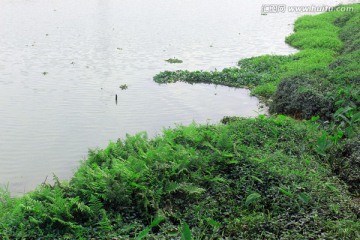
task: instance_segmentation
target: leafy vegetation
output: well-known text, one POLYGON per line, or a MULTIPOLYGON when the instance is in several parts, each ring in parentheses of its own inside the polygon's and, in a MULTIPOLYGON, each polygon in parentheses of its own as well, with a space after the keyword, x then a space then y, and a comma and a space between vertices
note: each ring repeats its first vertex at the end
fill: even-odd
POLYGON ((270 105, 270 112, 289 115, 299 118, 305 118, 309 119, 313 116, 318 115, 325 120, 330 120, 338 108, 336 103, 342 100, 342 94, 338 93, 344 89, 351 89, 351 102, 343 103, 345 105, 359 106, 360 76, 360 4, 353 4, 354 12, 329 12, 314 16, 302 16, 295 23, 295 33, 286 38, 287 43, 301 50, 296 54, 285 56, 268 55, 240 60, 237 67, 226 68, 221 71, 214 71, 210 72, 200 71, 189 72, 180 70, 175 72, 167 71, 157 74, 153 79, 159 83, 169 83, 180 81, 191 83, 209 83, 237 87, 247 87, 251 89, 253 95, 257 96, 270 105))
MULTIPOLYGON (((268 86, 280 80, 280 76, 277 68, 286 63, 290 62, 293 58, 284 56, 274 56, 264 55, 266 56, 256 57, 242 60, 237 64, 242 67, 225 68, 221 71, 205 72, 207 71, 196 71, 192 72, 185 70, 173 71, 165 71, 158 74, 154 77, 154 80, 159 83, 172 83, 180 81, 191 83, 209 83, 234 87, 246 87, 253 88, 256 86, 268 86)), ((256 91, 259 93, 265 93, 260 96, 271 96, 273 92, 268 93, 267 89, 261 90, 259 87, 256 91)))
POLYGON ((179 59, 174 58, 170 58, 166 60, 165 61, 171 64, 182 63, 183 63, 183 61, 179 59))
POLYGON ((128 89, 128 85, 127 84, 123 84, 118 87, 122 90, 124 90, 128 89))
POLYGON ((292 115, 301 118, 310 118, 311 116, 318 115, 322 118, 328 120, 333 120, 335 112, 340 108, 349 107, 355 112, 359 112, 360 101, 359 97, 360 89, 360 45, 355 45, 359 38, 350 36, 360 36, 360 4, 354 5, 354 12, 344 13, 335 12, 327 13, 315 16, 305 16, 298 19, 295 24, 295 33, 286 39, 287 42, 301 49, 306 49, 297 53, 304 56, 296 63, 289 63, 293 66, 287 68, 291 73, 287 72, 279 85, 270 108, 272 112, 292 115), (318 30, 321 25, 321 32, 315 33, 313 32, 318 30), (291 67, 301 70, 296 71, 290 69, 291 67), (302 42, 302 38, 307 39, 302 42))
POLYGON ((298 53, 288 56, 272 56, 268 55, 240 60, 237 67, 212 72, 166 71, 155 76, 154 81, 161 83, 183 81, 191 83, 210 83, 238 87, 249 87, 254 95, 262 97, 270 106, 273 116, 248 119, 236 117, 224 117, 222 124, 179 126, 174 129, 165 129, 162 135, 150 140, 144 132, 113 143, 103 150, 92 150, 69 182, 61 182, 54 176, 55 184, 45 184, 19 198, 12 198, 7 190, 0 190, 0 239, 190 239, 359 239, 359 207, 352 197, 359 194, 360 141, 359 85, 360 75, 360 5, 354 5, 354 12, 330 12, 315 16, 303 16, 295 22, 295 33, 287 38, 286 42, 300 49, 298 53), (276 114, 284 114, 297 118, 292 118, 276 114))
POLYGON ((340 174, 341 178, 350 184, 351 189, 354 193, 359 194, 359 187, 354 183, 360 180, 359 174, 352 170, 350 176, 345 173, 345 169, 351 170, 357 168, 358 164, 354 153, 346 146, 359 144, 355 136, 359 135, 360 113, 360 4, 352 4, 353 12, 329 12, 318 15, 301 17, 295 22, 294 33, 286 38, 287 43, 299 49, 298 53, 287 56, 268 55, 240 60, 237 67, 226 68, 221 71, 207 72, 199 71, 191 72, 187 71, 163 72, 154 77, 155 82, 166 83, 181 81, 192 83, 202 82, 237 87, 247 87, 251 89, 252 94, 257 96, 269 105, 270 113, 275 114, 283 114, 291 116, 297 119, 310 119, 314 116, 319 116, 323 122, 319 125, 328 132, 323 138, 327 143, 327 150, 333 149, 331 154, 324 152, 331 161, 331 167, 334 173, 340 174), (335 150, 341 154, 335 154, 335 150), (348 149, 344 153, 343 149, 348 149))
POLYGON ((324 238, 349 239, 357 237, 358 222, 355 208, 353 208, 344 186, 337 178, 329 177, 329 169, 324 165, 320 164, 322 155, 317 153, 318 144, 317 139, 321 132, 308 126, 313 123, 299 122, 283 116, 272 118, 261 116, 259 118, 234 120, 225 125, 193 125, 164 130, 163 135, 149 141, 144 133, 113 143, 103 150, 91 151, 87 160, 83 163, 70 182, 39 186, 37 190, 22 197, 13 199, 6 193, 1 194, 0 217, 1 221, 0 228, 1 238, 60 238, 69 239, 80 238, 87 239, 92 238, 109 239, 117 237, 143 239, 196 238, 218 238, 225 236, 236 239, 315 238, 320 235, 324 238))

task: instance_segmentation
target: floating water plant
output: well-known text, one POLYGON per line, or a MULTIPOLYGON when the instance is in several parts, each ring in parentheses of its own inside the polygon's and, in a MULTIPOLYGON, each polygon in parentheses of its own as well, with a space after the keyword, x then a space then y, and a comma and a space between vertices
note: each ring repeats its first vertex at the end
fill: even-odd
POLYGON ((179 59, 174 58, 170 58, 166 60, 165 61, 171 64, 183 63, 183 61, 179 59))
POLYGON ((128 85, 127 84, 123 84, 118 87, 122 90, 124 90, 128 89, 128 85))

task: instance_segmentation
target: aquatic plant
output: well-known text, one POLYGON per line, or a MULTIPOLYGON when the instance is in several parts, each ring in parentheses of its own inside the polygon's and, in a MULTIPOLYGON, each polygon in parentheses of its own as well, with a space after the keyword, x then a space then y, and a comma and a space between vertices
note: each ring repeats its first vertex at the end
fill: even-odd
POLYGON ((179 59, 175 58, 170 58, 166 60, 165 61, 172 64, 183 63, 183 61, 179 59))
POLYGON ((122 90, 124 90, 128 89, 128 85, 127 84, 123 84, 118 87, 122 90))

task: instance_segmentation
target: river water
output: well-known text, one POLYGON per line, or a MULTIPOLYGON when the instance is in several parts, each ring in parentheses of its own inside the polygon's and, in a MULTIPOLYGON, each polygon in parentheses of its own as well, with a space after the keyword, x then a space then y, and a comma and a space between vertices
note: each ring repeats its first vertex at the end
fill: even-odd
MULTIPOLYGON (((234 66, 239 59, 264 54, 289 54, 297 51, 283 43, 285 36, 291 33, 294 20, 303 13, 284 13, 261 15, 261 6, 276 1, 222 0, 54 0, 2 0, 0 4, 0 184, 9 186, 11 192, 16 195, 33 189, 47 177, 51 179, 54 172, 60 179, 69 179, 81 160, 85 159, 89 148, 104 147, 110 142, 141 131, 147 131, 151 137, 160 133, 162 128, 180 124, 218 122, 224 115, 255 116, 260 112, 258 99, 249 96, 248 90, 202 84, 194 85, 182 83, 159 85, 153 82, 152 77, 160 71, 181 69, 198 70, 211 70, 234 66), (182 64, 169 64, 163 60, 174 57, 184 60, 182 64), (123 84, 129 85, 126 91, 118 87, 123 84), (115 94, 119 96, 115 104, 115 94)), ((335 5, 337 1, 298 0, 295 5, 324 4, 335 5)), ((291 0, 282 0, 283 4, 294 5, 291 0)))

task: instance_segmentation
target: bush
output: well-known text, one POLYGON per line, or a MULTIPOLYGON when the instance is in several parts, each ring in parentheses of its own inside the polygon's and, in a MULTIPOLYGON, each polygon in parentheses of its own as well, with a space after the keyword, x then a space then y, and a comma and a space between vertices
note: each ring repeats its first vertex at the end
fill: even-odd
POLYGON ((269 110, 273 113, 280 113, 289 115, 299 119, 309 119, 313 116, 321 116, 322 119, 330 119, 334 110, 334 101, 332 97, 334 91, 330 83, 323 80, 315 79, 311 76, 298 76, 284 79, 279 85, 271 106, 269 110))
POLYGON ((333 171, 336 175, 340 176, 341 179, 346 182, 349 187, 349 189, 353 194, 358 195, 360 194, 360 184, 359 186, 360 178, 360 142, 359 138, 355 138, 346 141, 345 143, 340 145, 333 149, 330 155, 331 160, 333 167, 333 171))

